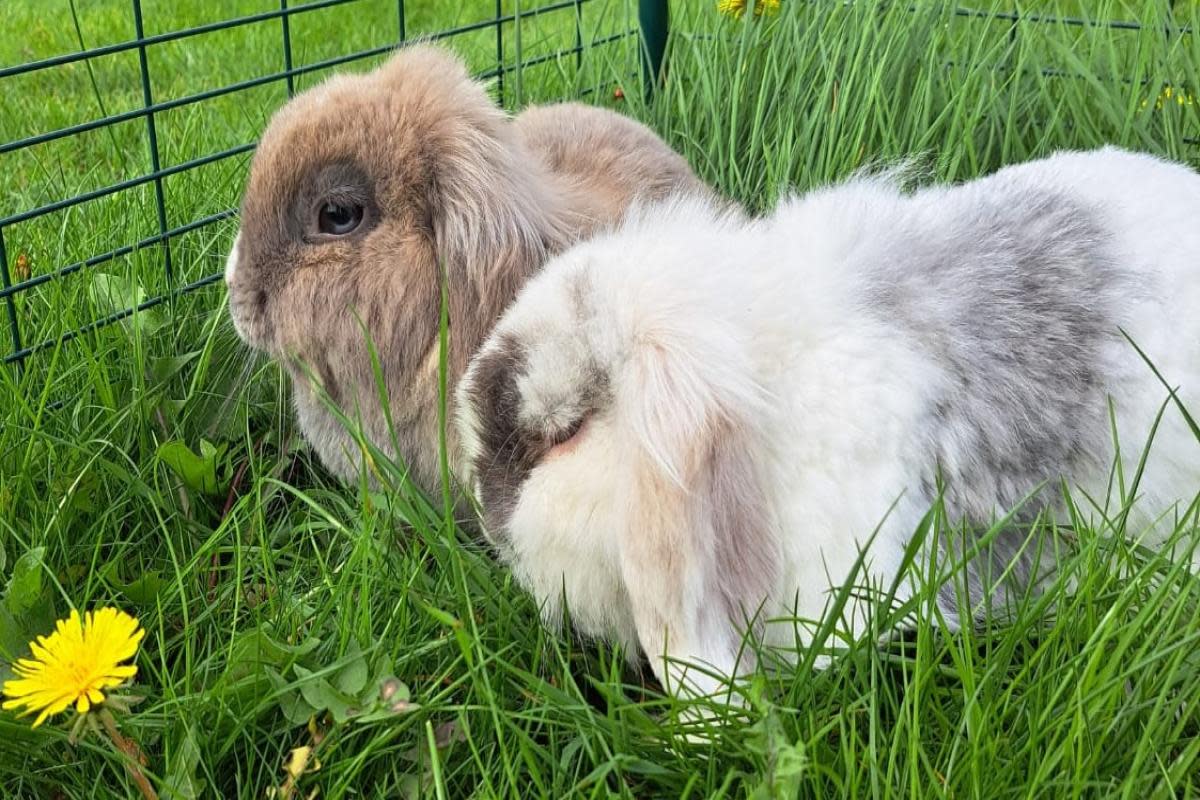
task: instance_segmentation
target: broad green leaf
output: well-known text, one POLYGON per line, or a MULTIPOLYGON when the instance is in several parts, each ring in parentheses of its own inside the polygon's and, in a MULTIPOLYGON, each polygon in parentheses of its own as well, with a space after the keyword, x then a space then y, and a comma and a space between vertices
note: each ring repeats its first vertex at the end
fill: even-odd
POLYGON ((278 703, 282 712, 287 720, 294 725, 304 725, 319 710, 308 703, 299 691, 294 687, 289 686, 287 682, 275 669, 267 668, 266 673, 279 695, 278 703))
POLYGON ((185 486, 192 491, 210 495, 215 495, 220 493, 216 475, 216 454, 212 452, 199 456, 183 443, 178 441, 171 441, 161 445, 157 452, 158 458, 165 464, 183 481, 185 486))
POLYGON ((299 692, 293 690, 285 693, 280 698, 279 705, 286 719, 294 725, 304 725, 318 710, 309 705, 299 692))
POLYGON ((159 406, 165 415, 170 419, 174 419, 178 417, 187 405, 187 400, 166 397, 162 397, 159 402, 159 406))
POLYGON ((207 461, 211 461, 215 464, 223 454, 226 448, 226 445, 217 446, 205 439, 201 439, 201 458, 207 461))
MULTIPOLYGON (((132 310, 147 300, 147 295, 140 285, 123 277, 101 272, 91 273, 91 279, 88 289, 90 297, 99 317, 101 317, 132 310)), ((122 325, 130 328, 139 327, 147 333, 152 334, 161 329, 166 323, 165 317, 155 309, 137 311, 122 320, 122 325)))
POLYGON ((420 708, 417 704, 410 702, 411 693, 409 687, 390 674, 383 674, 378 677, 364 693, 362 706, 367 710, 353 719, 361 723, 390 719, 420 708))
POLYGON ((201 751, 196 739, 194 730, 190 725, 185 727, 182 737, 178 741, 171 756, 163 788, 163 796, 167 798, 178 798, 182 800, 195 800, 203 795, 206 781, 196 775, 201 756, 201 751))
POLYGON ((38 546, 28 551, 19 558, 14 565, 12 574, 7 585, 4 598, 5 605, 14 617, 19 617, 36 604, 42 592, 43 576, 42 560, 46 549, 38 546))
POLYGON ((0 678, 8 679, 7 668, 9 663, 28 653, 29 640, 25 629, 4 605, 0 605, 0 678))
POLYGON ((30 650, 29 645, 37 636, 50 633, 54 628, 57 616, 55 611, 54 594, 44 590, 31 606, 27 608, 19 615, 12 614, 5 604, 0 604, 0 667, 18 658, 27 656, 30 650))
POLYGON ((266 666, 282 669, 295 660, 309 653, 321 643, 317 638, 309 637, 297 645, 291 645, 278 641, 265 630, 255 629, 237 635, 230 647, 228 659, 229 671, 234 677, 254 671, 261 667, 266 666))
POLYGON ((126 583, 119 578, 117 564, 113 562, 103 570, 104 577, 128 599, 135 604, 144 605, 153 605, 157 599, 167 583, 156 570, 147 572, 130 582, 126 583))
POLYGON ((166 383, 178 374, 192 361, 201 354, 198 350, 179 355, 154 358, 150 361, 149 372, 152 381, 159 384, 166 383))
POLYGON ((348 663, 334 675, 333 685, 340 691, 348 695, 358 695, 367 683, 369 675, 368 664, 357 643, 352 640, 347 650, 348 663))
POLYGON ((408 685, 391 675, 387 674, 381 676, 375 683, 375 699, 380 702, 391 704, 401 701, 406 702, 412 697, 408 685))
POLYGON ((351 716, 350 711, 355 708, 355 702, 353 698, 348 697, 337 690, 324 677, 316 677, 313 672, 298 664, 293 666, 293 670, 300 680, 299 689, 306 702, 319 710, 328 710, 334 717, 336 721, 343 721, 351 716))
POLYGON ((401 776, 397 788, 398 796, 406 800, 418 800, 422 795, 422 786, 419 777, 410 773, 401 776))
POLYGON ((51 492, 56 502, 66 499, 66 507, 81 512, 90 512, 96 509, 95 497, 100 488, 99 474, 90 470, 79 474, 67 473, 54 480, 51 485, 51 492))

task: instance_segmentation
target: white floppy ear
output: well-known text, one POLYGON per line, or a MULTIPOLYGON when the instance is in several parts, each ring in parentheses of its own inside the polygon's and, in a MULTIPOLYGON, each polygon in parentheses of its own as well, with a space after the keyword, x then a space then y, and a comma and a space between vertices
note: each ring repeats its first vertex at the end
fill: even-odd
POLYGON ((734 333, 710 322, 704 330, 673 333, 665 327, 638 337, 634 352, 620 375, 617 390, 618 412, 636 457, 627 475, 629 485, 618 544, 622 572, 641 645, 667 691, 707 694, 717 689, 720 682, 703 673, 704 669, 730 676, 753 665, 753 655, 741 654, 743 634, 774 586, 778 542, 761 476, 760 412, 764 400, 734 333), (676 659, 700 664, 699 672, 675 663, 676 659))

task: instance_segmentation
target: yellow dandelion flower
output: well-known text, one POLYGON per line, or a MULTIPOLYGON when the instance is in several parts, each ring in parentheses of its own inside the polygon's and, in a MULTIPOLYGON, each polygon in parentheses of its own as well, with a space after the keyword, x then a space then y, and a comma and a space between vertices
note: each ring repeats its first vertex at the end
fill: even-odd
POLYGON ((4 683, 3 692, 8 698, 2 703, 5 710, 24 708, 20 715, 41 711, 32 726, 37 727, 49 716, 60 713, 73 705, 81 715, 105 700, 104 691, 118 686, 136 674, 137 666, 120 664, 134 656, 145 632, 134 617, 110 606, 86 613, 82 620, 78 611, 72 611, 68 619, 58 621, 54 632, 30 644, 32 659, 19 659, 14 665, 15 678, 4 683))
MULTIPOLYGON (((746 9, 747 0, 718 0, 718 12, 740 18, 746 9)), ((773 13, 779 11, 781 0, 754 0, 754 16, 761 16, 764 12, 773 13)))

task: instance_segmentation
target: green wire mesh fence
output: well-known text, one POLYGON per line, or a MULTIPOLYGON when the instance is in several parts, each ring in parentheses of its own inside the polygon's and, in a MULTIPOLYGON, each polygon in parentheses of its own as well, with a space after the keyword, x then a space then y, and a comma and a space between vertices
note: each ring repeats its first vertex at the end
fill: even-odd
MULTIPOLYGON (((5 0, 0 19, 10 30, 0 40, 0 178, 0 304, 7 334, 0 338, 0 364, 22 366, 36 353, 161 305, 173 310, 181 299, 217 282, 248 158, 269 114, 290 96, 340 67, 370 65, 411 39, 450 40, 481 78, 494 79, 501 101, 514 106, 528 100, 581 95, 620 76, 660 76, 667 36, 667 0, 412 0, 18 0, 5 0), (544 70, 537 83, 544 95, 530 99, 522 78, 529 70, 544 70)), ((977 12, 964 3, 954 14, 984 17, 1012 38, 1029 24, 1103 25, 1136 31, 1144 25, 1138 19, 1097 21, 1023 13, 977 12)), ((793 0, 813 5, 850 3, 854 0, 793 0)), ((693 10, 676 0, 676 11, 693 10)))
MULTIPOLYGON (((522 73, 544 67, 566 94, 579 94, 584 55, 615 47, 609 58, 635 70, 639 54, 632 15, 619 0, 561 0, 539 3, 502 0, 464 0, 453 13, 443 0, 232 0, 228 2, 129 0, 54 3, 62 12, 52 18, 50 2, 26 0, 1 11, 20 46, 0 45, 0 84, 10 107, 0 114, 0 171, 7 184, 0 207, 0 300, 8 334, 0 353, 3 364, 21 366, 34 354, 220 281, 219 230, 232 216, 250 153, 269 113, 296 92, 341 66, 381 61, 392 49, 414 38, 451 41, 480 78, 494 79, 501 102, 522 103, 522 73), (107 264, 133 260, 134 281, 102 272, 107 264), (73 276, 90 278, 89 293, 55 292, 73 276), (179 25, 182 19, 196 24, 161 30, 156 25, 179 25)), ((645 4, 665 9, 665 1, 645 4)))

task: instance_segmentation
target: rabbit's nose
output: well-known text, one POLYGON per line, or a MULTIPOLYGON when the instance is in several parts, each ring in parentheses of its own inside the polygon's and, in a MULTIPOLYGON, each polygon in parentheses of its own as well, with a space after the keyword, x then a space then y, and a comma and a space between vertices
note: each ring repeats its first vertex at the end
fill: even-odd
POLYGON ((239 257, 239 246, 241 235, 239 231, 234 241, 226 261, 224 276, 225 281, 227 285, 232 285, 235 279, 237 264, 239 257))

